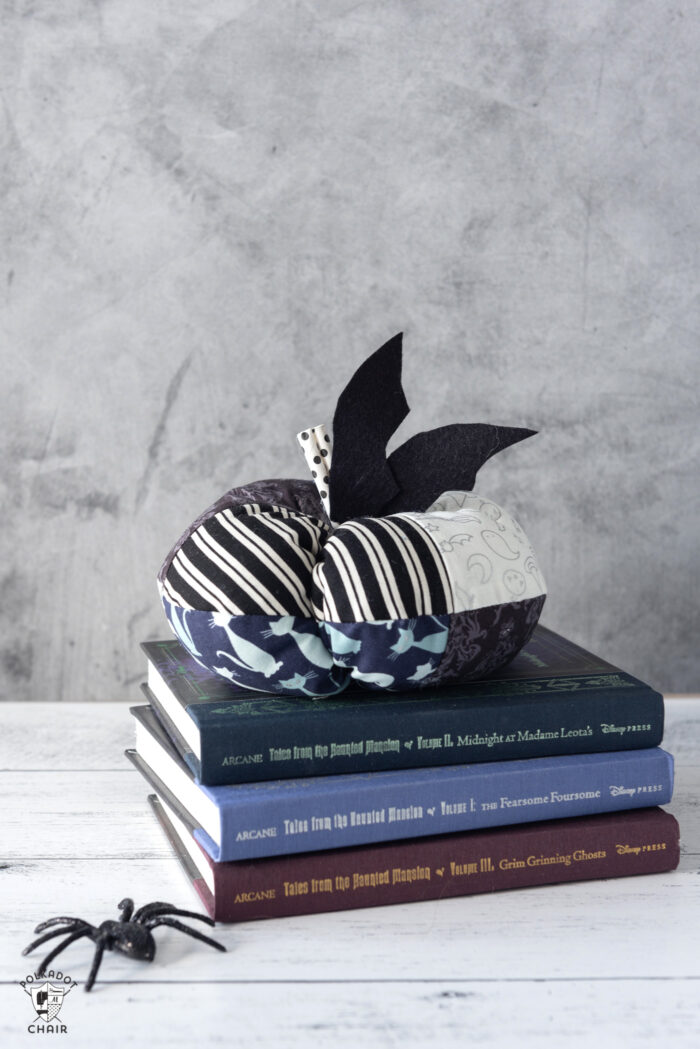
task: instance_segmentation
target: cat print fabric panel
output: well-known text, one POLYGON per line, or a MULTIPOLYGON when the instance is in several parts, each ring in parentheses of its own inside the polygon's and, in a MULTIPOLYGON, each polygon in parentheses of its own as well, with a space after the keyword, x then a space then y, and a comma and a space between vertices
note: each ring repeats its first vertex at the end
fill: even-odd
POLYGON ((184 609, 164 600, 165 613, 175 634, 183 645, 200 664, 225 679, 236 688, 288 695, 318 696, 335 694, 345 688, 350 678, 349 671, 342 665, 336 665, 326 644, 321 638, 319 624, 314 620, 291 616, 231 615, 225 612, 184 609))

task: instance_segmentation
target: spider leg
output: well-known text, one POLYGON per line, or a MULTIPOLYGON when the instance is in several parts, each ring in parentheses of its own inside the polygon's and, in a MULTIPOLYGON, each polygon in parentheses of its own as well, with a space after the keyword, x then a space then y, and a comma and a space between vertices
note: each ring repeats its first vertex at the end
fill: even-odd
POLYGON ((176 908, 170 904, 158 902, 154 902, 140 908, 134 915, 132 920, 137 921, 143 921, 155 916, 164 914, 177 915, 183 917, 193 918, 201 920, 214 927, 215 923, 209 916, 198 913, 176 908))
POLYGON ((129 922, 131 919, 134 907, 134 901, 130 898, 124 898, 118 905, 118 909, 122 912, 119 920, 123 922, 129 922))
POLYGON ((68 924, 72 924, 76 926, 80 925, 81 926, 89 924, 85 920, 73 917, 64 916, 60 917, 54 917, 38 924, 33 932, 38 933, 51 926, 61 923, 68 925, 68 924))
POLYGON ((105 947, 104 943, 101 941, 97 941, 96 948, 91 967, 84 989, 87 993, 91 990, 95 981, 98 970, 101 963, 105 947))
MULTIPOLYGON (((53 937, 62 935, 70 931, 68 928, 58 928, 47 933, 38 938, 25 948, 22 952, 23 956, 29 953, 35 948, 53 937)), ((84 923, 85 929, 89 928, 88 924, 84 923)))
POLYGON ((143 918, 148 916, 149 912, 157 913, 165 911, 172 911, 174 906, 163 901, 154 901, 142 906, 133 913, 131 920, 138 922, 143 918))
POLYGON ((224 952, 227 950, 225 946, 195 930, 176 920, 171 918, 161 916, 150 920, 146 924, 146 928, 153 929, 162 925, 169 926, 210 945, 215 948, 224 952))
POLYGON ((47 965, 72 942, 81 937, 89 934, 89 930, 84 928, 73 932, 61 943, 48 954, 43 960, 37 970, 37 974, 40 975, 45 972, 47 965))

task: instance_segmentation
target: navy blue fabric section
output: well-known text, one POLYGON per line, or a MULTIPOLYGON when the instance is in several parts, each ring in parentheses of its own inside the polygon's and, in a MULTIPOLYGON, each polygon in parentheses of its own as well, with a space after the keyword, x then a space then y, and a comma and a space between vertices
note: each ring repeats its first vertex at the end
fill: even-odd
POLYGON ((235 687, 285 695, 319 696, 337 694, 349 682, 349 671, 342 666, 335 666, 315 620, 292 616, 229 615, 221 612, 182 609, 163 599, 165 611, 174 633, 196 661, 227 680, 235 687))
POLYGON ((199 664, 227 680, 233 688, 293 696, 320 696, 338 694, 351 681, 370 690, 400 690, 482 679, 504 667, 530 639, 545 601, 545 595, 533 599, 456 614, 359 623, 321 622, 298 616, 231 616, 226 613, 183 609, 163 599, 166 615, 178 639, 199 664))
POLYGON ((414 688, 433 675, 441 660, 448 640, 449 615, 437 616, 421 616, 417 618, 358 623, 322 622, 321 629, 333 654, 336 663, 351 673, 353 682, 373 690, 414 688))

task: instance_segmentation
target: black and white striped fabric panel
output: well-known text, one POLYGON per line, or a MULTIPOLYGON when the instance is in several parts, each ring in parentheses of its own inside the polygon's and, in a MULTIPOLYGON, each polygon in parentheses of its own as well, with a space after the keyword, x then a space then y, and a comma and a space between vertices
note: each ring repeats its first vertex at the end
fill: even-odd
POLYGON ((171 601, 185 608, 249 615, 313 615, 311 600, 312 570, 319 556, 327 529, 321 522, 283 507, 246 504, 219 512, 201 524, 176 553, 162 581, 164 594, 171 601))
POLYGON ((425 530, 409 518, 401 515, 393 515, 383 518, 361 518, 343 523, 332 533, 323 550, 323 558, 314 571, 313 605, 317 617, 330 622, 354 622, 403 619, 425 614, 445 614, 453 610, 451 586, 440 552, 425 530))

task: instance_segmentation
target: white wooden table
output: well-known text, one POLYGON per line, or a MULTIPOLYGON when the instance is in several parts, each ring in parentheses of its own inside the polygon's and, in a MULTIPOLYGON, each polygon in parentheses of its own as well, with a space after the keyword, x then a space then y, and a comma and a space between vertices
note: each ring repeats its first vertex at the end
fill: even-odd
MULTIPOLYGON (((676 795, 669 808, 679 819, 684 843, 680 869, 668 874, 548 887, 468 898, 217 927, 215 934, 229 949, 223 955, 171 929, 157 930, 158 952, 152 965, 106 953, 93 993, 82 991, 94 950, 90 940, 78 940, 54 964, 80 983, 66 998, 59 1018, 68 1028, 60 1044, 75 1047, 238 1045, 244 1047, 364 1047, 481 1045, 540 1049, 542 1045, 700 1047, 700 700, 669 700, 664 746, 676 756, 676 795)), ((117 915, 116 904, 127 895, 138 904, 160 898, 189 909, 202 910, 145 802, 146 787, 122 754, 132 743, 132 720, 125 704, 0 704, 1 847, 0 1045, 8 1049, 32 1043, 26 1027, 35 1019, 31 1001, 18 984, 44 955, 20 956, 38 921, 59 914, 75 914, 95 924, 117 915)))

